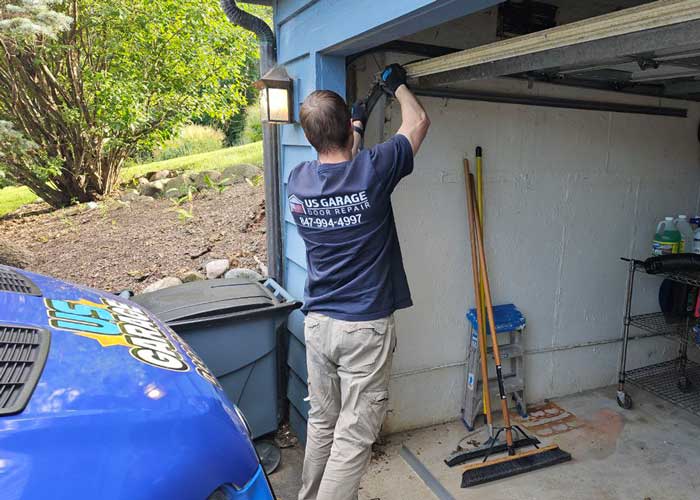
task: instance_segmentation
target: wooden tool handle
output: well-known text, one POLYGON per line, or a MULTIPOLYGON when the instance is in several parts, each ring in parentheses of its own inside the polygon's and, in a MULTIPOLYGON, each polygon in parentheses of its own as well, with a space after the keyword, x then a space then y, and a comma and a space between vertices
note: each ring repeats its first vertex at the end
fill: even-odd
POLYGON ((473 282, 478 324, 477 333, 479 345, 484 412, 490 433, 491 432, 493 421, 488 383, 488 371, 486 347, 486 335, 484 323, 483 310, 481 300, 482 290, 479 278, 479 270, 476 243, 476 226, 475 222, 476 218, 475 209, 476 202, 472 184, 470 181, 471 175, 469 167, 469 161, 465 157, 464 162, 465 185, 466 185, 471 254, 473 282))
MULTIPOLYGON (((503 415, 506 439, 510 454, 514 453, 512 431, 510 417, 508 410, 507 396, 504 392, 500 353, 496 332, 490 288, 484 248, 483 236, 481 224, 477 217, 475 220, 477 246, 481 279, 484 292, 484 299, 490 333, 491 337, 493 353, 499 385, 499 392, 501 399, 501 407, 503 415)), ((469 174, 469 179, 471 194, 476 191, 473 175, 469 174)))

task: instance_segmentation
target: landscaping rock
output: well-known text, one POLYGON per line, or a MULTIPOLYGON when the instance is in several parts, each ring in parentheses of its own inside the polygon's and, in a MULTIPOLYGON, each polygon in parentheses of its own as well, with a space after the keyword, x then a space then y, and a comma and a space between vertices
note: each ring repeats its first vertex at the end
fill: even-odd
POLYGON ((253 281, 258 281, 263 279, 263 276, 257 272, 253 270, 244 268, 235 268, 231 269, 225 273, 224 278, 228 279, 232 278, 236 278, 245 279, 253 281))
POLYGON ((251 179, 262 174, 262 169, 250 164, 241 164, 235 165, 226 168, 222 171, 221 182, 222 184, 227 185, 233 184, 239 182, 243 182, 244 178, 248 178, 251 179))
POLYGON ((166 192, 171 189, 177 189, 181 194, 185 193, 188 186, 192 185, 192 182, 190 178, 189 174, 184 173, 172 178, 163 181, 163 187, 166 192))
POLYGON ((220 277, 226 273, 230 266, 230 261, 227 259, 219 259, 208 262, 206 265, 205 270, 207 279, 215 279, 220 277))
POLYGON ((129 202, 136 201, 140 196, 139 192, 133 188, 122 193, 120 197, 120 201, 125 202, 129 202))
POLYGON ((187 283, 196 281, 205 280, 206 278, 207 277, 203 274, 197 271, 190 271, 182 275, 181 279, 183 283, 187 283))
POLYGON ((162 196, 164 189, 164 185, 163 181, 158 180, 153 182, 139 183, 138 191, 141 195, 145 196, 156 197, 162 196))
MULTIPOLYGON (((263 276, 268 276, 269 274, 267 265, 256 255, 253 256, 253 257, 259 268, 263 276)), ((263 227, 261 232, 264 233, 264 227, 263 227)))
POLYGON ((219 182, 220 185, 225 186, 230 186, 234 184, 243 183, 245 180, 243 176, 237 175, 234 175, 230 176, 222 176, 222 178, 219 182))
POLYGON ((96 208, 98 208, 99 204, 97 202, 91 201, 85 204, 88 210, 92 210, 96 208))
POLYGON ((183 281, 176 277, 165 277, 151 284, 144 289, 142 293, 148 293, 167 288, 183 284, 183 281))
POLYGON ((152 172, 148 174, 148 179, 149 181, 164 180, 169 178, 173 176, 173 173, 169 170, 162 170, 160 171, 152 172))
POLYGON ((170 188, 165 191, 163 196, 166 198, 171 199, 179 198, 183 193, 178 189, 174 188, 170 188))
POLYGON ((192 181, 198 190, 209 189, 213 187, 218 183, 221 178, 221 173, 217 171, 210 170, 208 171, 203 171, 192 174, 192 181))

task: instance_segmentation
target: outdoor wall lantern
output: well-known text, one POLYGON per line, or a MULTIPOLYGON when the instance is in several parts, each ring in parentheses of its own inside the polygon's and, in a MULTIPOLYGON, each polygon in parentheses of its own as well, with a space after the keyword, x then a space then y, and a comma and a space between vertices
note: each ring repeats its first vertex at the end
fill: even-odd
POLYGON ((260 91, 260 109, 262 122, 281 124, 290 123, 294 123, 293 109, 293 84, 291 79, 283 66, 275 66, 258 80, 255 85, 260 91))

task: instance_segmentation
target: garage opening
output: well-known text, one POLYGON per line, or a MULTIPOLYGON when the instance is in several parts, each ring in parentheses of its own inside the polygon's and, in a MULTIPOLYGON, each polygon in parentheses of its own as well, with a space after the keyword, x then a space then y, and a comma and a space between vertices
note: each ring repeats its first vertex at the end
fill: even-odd
MULTIPOLYGON (((700 4, 686 1, 585 1, 553 0, 545 2, 507 2, 348 58, 348 96, 361 97, 384 64, 405 63, 413 87, 428 111, 433 126, 417 158, 413 174, 402 181, 392 200, 415 306, 396 315, 399 340, 392 381, 392 408, 386 430, 392 432, 453 420, 460 415, 468 376, 467 359, 470 326, 465 314, 474 305, 462 159, 475 163, 476 148, 483 150, 485 239, 494 304, 515 304, 527 320, 522 340, 524 398, 529 404, 542 404, 550 398, 605 387, 607 401, 593 411, 587 399, 571 403, 588 418, 606 418, 615 399, 626 311, 633 317, 653 312, 655 324, 640 321, 630 327, 625 371, 648 368, 646 374, 677 388, 680 362, 693 374, 698 350, 690 333, 695 319, 671 327, 660 311, 659 294, 662 279, 637 271, 629 312, 626 308, 630 265, 620 258, 642 259, 650 257, 657 224, 666 217, 693 216, 700 211, 700 180, 698 130, 700 87, 700 4), (529 8, 532 14, 525 23, 513 23, 509 11, 529 8)), ((392 101, 378 105, 367 126, 366 144, 386 140, 400 126, 400 108, 392 101)), ((681 407, 696 413, 700 393, 663 395, 659 404, 668 414, 681 407)), ((645 392, 639 404, 651 404, 645 392)))

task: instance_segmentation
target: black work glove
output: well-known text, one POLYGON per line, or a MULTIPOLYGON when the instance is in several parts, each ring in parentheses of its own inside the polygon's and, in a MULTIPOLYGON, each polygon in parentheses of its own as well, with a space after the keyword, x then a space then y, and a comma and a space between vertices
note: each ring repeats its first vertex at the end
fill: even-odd
POLYGON ((366 125, 367 118, 367 114, 366 105, 365 101, 359 100, 352 105, 351 110, 351 118, 352 122, 359 121, 361 122, 363 127, 366 125))
POLYGON ((393 96, 400 85, 406 84, 406 72, 404 68, 398 64, 394 63, 385 68, 381 75, 381 81, 384 89, 390 92, 390 93, 393 96))

